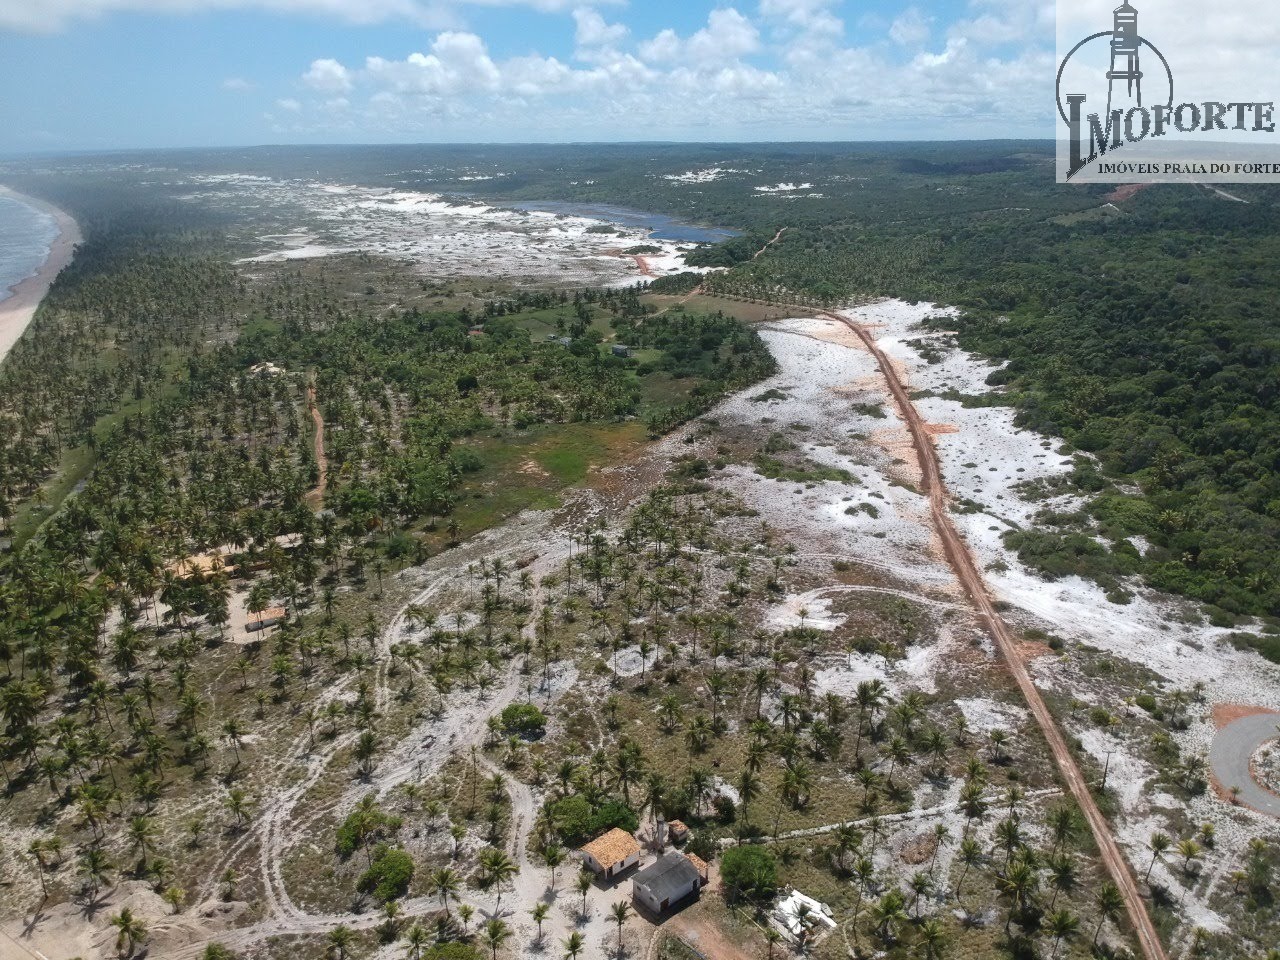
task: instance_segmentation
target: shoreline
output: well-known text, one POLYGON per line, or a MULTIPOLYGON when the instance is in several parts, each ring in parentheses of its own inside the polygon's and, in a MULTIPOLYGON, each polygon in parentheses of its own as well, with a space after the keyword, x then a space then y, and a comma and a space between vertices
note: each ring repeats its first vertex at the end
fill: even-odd
POLYGON ((29 205, 53 217, 59 232, 50 245, 50 250, 44 262, 34 274, 22 280, 10 289, 11 295, 0 302, 0 363, 5 358, 27 329, 47 291, 63 268, 71 262, 77 245, 83 240, 77 221, 62 210, 42 200, 23 194, 0 185, 0 194, 29 205))

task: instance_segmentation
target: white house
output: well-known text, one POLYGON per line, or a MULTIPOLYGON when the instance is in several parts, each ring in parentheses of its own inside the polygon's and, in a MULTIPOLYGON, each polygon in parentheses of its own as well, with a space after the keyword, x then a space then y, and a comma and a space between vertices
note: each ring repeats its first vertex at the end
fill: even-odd
POLYGON ((684 855, 677 851, 671 851, 635 875, 632 881, 632 899, 655 914, 661 914, 669 908, 696 894, 702 887, 703 877, 698 868, 684 855))
POLYGON ((633 835, 619 828, 614 828, 585 845, 579 851, 585 867, 605 878, 611 878, 638 864, 640 856, 640 845, 633 835))

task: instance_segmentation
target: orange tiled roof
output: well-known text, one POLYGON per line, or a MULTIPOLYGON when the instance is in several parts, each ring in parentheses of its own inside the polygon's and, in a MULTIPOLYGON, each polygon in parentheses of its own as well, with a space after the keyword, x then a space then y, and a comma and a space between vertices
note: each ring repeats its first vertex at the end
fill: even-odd
POLYGON ((614 828, 604 834, 584 845, 580 851, 590 854, 600 865, 609 866, 639 852, 640 847, 634 836, 619 828, 614 828))

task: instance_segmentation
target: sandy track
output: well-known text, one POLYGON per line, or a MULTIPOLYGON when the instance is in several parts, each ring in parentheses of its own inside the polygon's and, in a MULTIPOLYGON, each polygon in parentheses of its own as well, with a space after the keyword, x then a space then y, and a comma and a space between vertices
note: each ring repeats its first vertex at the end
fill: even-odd
POLYGON ((1212 743, 1209 758, 1212 773, 1224 790, 1239 787, 1239 802, 1256 811, 1280 818, 1280 797, 1257 780, 1252 769, 1252 757, 1263 744, 1277 740, 1280 716, 1273 713, 1257 713, 1233 721, 1217 732, 1212 743))
POLYGON ((323 500, 327 485, 327 460, 325 452, 325 427, 323 418, 318 409, 314 384, 309 382, 306 391, 308 409, 314 425, 314 452, 318 473, 317 486, 306 495, 306 500, 313 509, 320 509, 323 505, 323 500))
POLYGON ((752 260, 757 260, 771 247, 780 241, 784 233, 791 228, 787 227, 782 227, 777 232, 773 238, 762 247, 753 255, 752 260))
POLYGON ((996 611, 978 567, 968 547, 952 522, 938 459, 927 424, 913 404, 895 365, 864 326, 835 312, 821 312, 821 316, 838 321, 854 332, 874 357, 908 427, 920 465, 923 491, 929 498, 932 521, 942 543, 946 557, 980 616, 987 622, 999 652, 1042 731, 1063 780, 1085 815, 1106 869, 1123 896, 1127 912, 1146 960, 1168 960, 1160 938, 1149 916, 1137 882, 1114 837, 1111 828, 1093 798, 1084 775, 1076 763, 1062 733, 1030 676, 1015 636, 996 611))

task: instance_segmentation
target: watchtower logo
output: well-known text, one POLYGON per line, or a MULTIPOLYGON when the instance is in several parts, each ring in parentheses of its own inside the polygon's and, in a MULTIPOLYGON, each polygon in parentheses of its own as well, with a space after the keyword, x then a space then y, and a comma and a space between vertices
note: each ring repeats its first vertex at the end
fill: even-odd
POLYGON ((1227 99, 1223 100, 1197 99, 1175 104, 1175 81, 1169 58, 1140 30, 1138 9, 1126 0, 1113 11, 1111 29, 1096 32, 1075 43, 1060 60, 1056 85, 1056 110, 1067 134, 1060 141, 1059 181, 1086 179, 1093 182, 1140 182, 1204 176, 1219 180, 1280 180, 1280 163, 1245 162, 1241 154, 1242 134, 1275 134, 1274 103, 1227 99), (1183 141, 1176 148, 1156 147, 1155 140, 1178 137, 1183 141), (1115 151, 1146 142, 1143 150, 1127 149, 1118 164, 1115 151), (1225 132, 1228 142, 1219 147, 1207 141, 1225 132))

